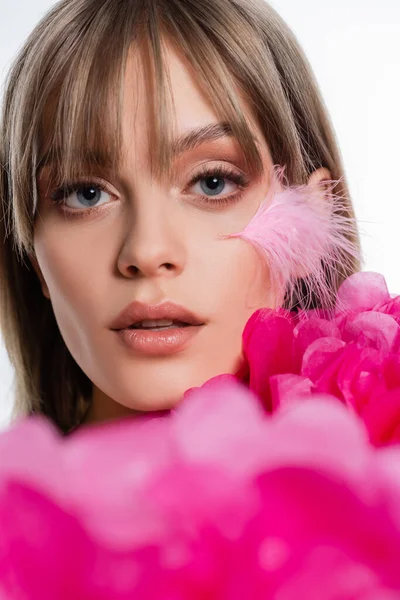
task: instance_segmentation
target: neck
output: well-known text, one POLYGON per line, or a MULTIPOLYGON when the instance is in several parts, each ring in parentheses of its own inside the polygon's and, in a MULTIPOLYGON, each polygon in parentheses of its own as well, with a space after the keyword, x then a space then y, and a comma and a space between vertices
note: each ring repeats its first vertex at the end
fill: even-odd
POLYGON ((114 401, 96 387, 94 387, 92 398, 89 408, 81 422, 80 426, 95 424, 111 421, 138 414, 143 414, 138 411, 124 406, 114 401))

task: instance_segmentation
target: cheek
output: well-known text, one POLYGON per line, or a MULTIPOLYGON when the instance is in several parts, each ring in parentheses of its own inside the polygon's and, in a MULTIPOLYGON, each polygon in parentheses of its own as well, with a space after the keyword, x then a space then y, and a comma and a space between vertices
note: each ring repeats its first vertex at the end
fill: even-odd
POLYGON ((209 282, 209 288, 215 298, 218 295, 224 299, 225 307, 238 310, 239 307, 251 312, 263 306, 272 306, 275 302, 271 295, 269 271, 266 261, 262 258, 253 245, 240 238, 223 239, 226 236, 239 233, 245 229, 259 208, 260 200, 263 196, 263 190, 259 188, 246 197, 245 201, 240 201, 230 209, 219 213, 196 215, 196 221, 191 229, 198 235, 197 244, 203 249, 198 261, 198 267, 204 274, 205 279, 209 282))
POLYGON ((201 232, 202 239, 209 243, 204 244, 205 253, 210 252, 203 266, 207 270, 206 277, 212 280, 212 289, 219 290, 219 294, 224 298, 226 309, 238 310, 242 308, 245 313, 249 315, 259 308, 266 307, 275 308, 283 303, 284 298, 277 295, 271 286, 271 271, 263 253, 258 250, 256 245, 240 237, 226 237, 243 231, 252 221, 260 206, 260 198, 264 198, 263 191, 259 189, 247 197, 245 202, 240 202, 229 211, 214 215, 212 221, 207 221, 207 232, 204 228, 201 232))
POLYGON ((60 232, 54 227, 50 234, 50 227, 45 235, 35 235, 35 249, 40 268, 47 285, 56 319, 63 334, 67 339, 71 335, 72 327, 83 334, 83 328, 88 325, 94 319, 99 308, 96 299, 110 289, 104 276, 104 270, 98 267, 104 263, 105 257, 100 256, 105 247, 87 243, 79 236, 70 237, 65 231, 60 232))
POLYGON ((72 290, 80 285, 80 279, 84 272, 89 272, 85 268, 85 257, 79 250, 79 246, 68 243, 68 240, 62 240, 62 236, 47 235, 41 238, 36 238, 35 249, 39 264, 45 280, 49 288, 51 299, 54 300, 60 296, 67 298, 72 290))
POLYGON ((204 280, 207 284, 209 313, 213 314, 218 312, 218 320, 224 322, 228 319, 231 325, 237 320, 242 324, 258 308, 274 305, 274 300, 271 293, 268 267, 252 246, 243 240, 239 239, 228 239, 210 243, 208 251, 202 254, 202 260, 198 264, 199 271, 203 272, 204 280))
POLYGON ((193 278, 192 298, 209 318, 209 325, 205 330, 202 342, 197 349, 199 353, 193 358, 195 362, 204 367, 204 379, 223 373, 235 373, 240 366, 242 358, 242 334, 247 321, 258 308, 274 306, 270 294, 267 267, 262 263, 253 247, 241 239, 230 239, 209 243, 208 252, 198 262, 198 268, 204 277, 198 277, 197 286, 193 278))
POLYGON ((232 261, 235 265, 235 271, 234 278, 237 292, 243 298, 243 302, 246 310, 253 311, 263 306, 270 306, 271 300, 271 293, 268 268, 265 262, 260 257, 255 249, 249 244, 242 240, 238 239, 238 244, 232 261))

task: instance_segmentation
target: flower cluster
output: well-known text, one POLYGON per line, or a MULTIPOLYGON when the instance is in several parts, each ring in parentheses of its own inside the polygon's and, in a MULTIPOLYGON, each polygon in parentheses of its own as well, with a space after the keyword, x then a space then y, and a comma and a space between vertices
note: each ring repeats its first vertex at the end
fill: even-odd
POLYGON ((371 442, 377 445, 400 441, 400 296, 390 296, 383 276, 377 273, 359 272, 344 281, 338 292, 338 309, 331 314, 318 310, 310 310, 299 319, 294 313, 264 309, 255 312, 247 323, 243 336, 243 342, 247 367, 240 376, 263 402, 266 409, 272 412, 300 399, 305 400, 315 394, 328 394, 334 396, 362 418, 369 432, 371 442))
POLYGON ((41 417, 29 418, 0 436, 0 593, 1 600, 127 600, 131 598, 173 600, 214 599, 311 600, 396 600, 400 590, 400 480, 398 472, 400 448, 373 449, 358 418, 334 400, 316 396, 277 415, 267 415, 245 387, 228 377, 192 391, 171 415, 130 419, 81 430, 64 439, 41 417))

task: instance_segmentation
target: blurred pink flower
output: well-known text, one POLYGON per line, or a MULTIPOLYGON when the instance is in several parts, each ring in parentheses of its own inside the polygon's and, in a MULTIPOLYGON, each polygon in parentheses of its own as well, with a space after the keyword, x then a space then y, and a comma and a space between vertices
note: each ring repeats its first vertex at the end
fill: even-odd
POLYGON ((338 292, 338 309, 331 314, 321 310, 312 310, 300 316, 283 310, 262 309, 255 312, 249 320, 243 334, 243 342, 245 361, 238 378, 246 382, 251 390, 255 392, 267 410, 271 412, 292 403, 309 398, 314 394, 326 393, 334 396, 362 417, 368 429, 371 441, 377 445, 400 441, 400 298, 390 296, 383 276, 376 273, 359 272, 344 280, 338 292))
POLYGON ((230 376, 209 381, 205 387, 191 391, 170 415, 146 416, 85 428, 63 439, 45 419, 33 416, 0 436, 0 597, 5 600, 123 600, 132 599, 194 600, 198 599, 251 600, 394 600, 400 593, 400 447, 376 449, 368 443, 367 433, 358 418, 331 397, 314 395, 303 403, 294 403, 276 415, 268 416, 252 393, 230 376))

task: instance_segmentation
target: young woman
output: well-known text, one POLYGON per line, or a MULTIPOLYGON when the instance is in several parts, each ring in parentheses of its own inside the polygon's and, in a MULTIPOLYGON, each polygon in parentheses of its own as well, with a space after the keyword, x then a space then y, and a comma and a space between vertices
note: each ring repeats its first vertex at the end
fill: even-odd
MULTIPOLYGON (((277 269, 261 257, 254 244, 234 235, 245 229, 274 190, 300 186, 318 198, 314 211, 352 221, 354 215, 335 138, 312 71, 290 29, 264 0, 62 0, 43 18, 25 43, 9 74, 2 113, 0 211, 1 330, 16 374, 15 415, 44 413, 65 433, 80 423, 95 423, 135 413, 174 408, 186 390, 220 374, 239 372, 242 358, 242 333, 248 319, 259 307, 297 308, 307 299, 309 308, 323 305, 320 288, 335 293, 343 279, 361 268, 357 257, 358 237, 354 223, 337 236, 336 261, 323 263, 324 287, 313 286, 305 252, 277 287, 277 269), (277 165, 287 178, 277 177, 277 165)), ((303 246, 312 241, 313 230, 303 246)))

